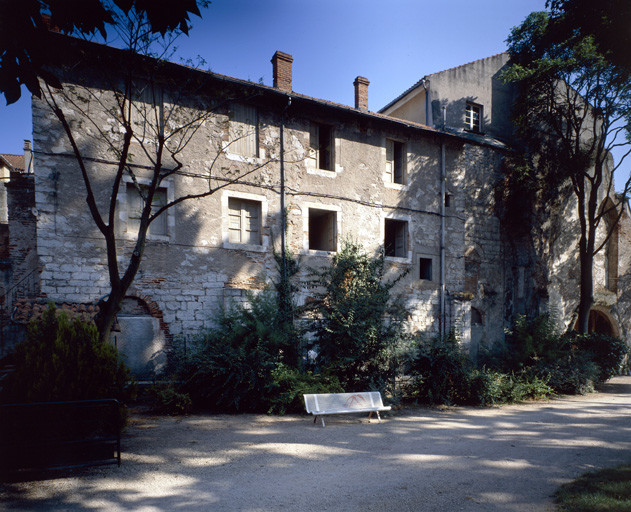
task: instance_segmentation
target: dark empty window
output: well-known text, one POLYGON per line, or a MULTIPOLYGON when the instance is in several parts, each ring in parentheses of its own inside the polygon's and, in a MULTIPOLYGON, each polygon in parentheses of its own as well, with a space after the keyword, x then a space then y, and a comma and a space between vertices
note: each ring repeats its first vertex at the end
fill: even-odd
POLYGON ((431 281, 432 279, 432 258, 420 258, 419 271, 419 279, 431 281))
POLYGON ((451 194, 446 193, 445 196, 445 207, 447 208, 451 207, 452 199, 452 198, 451 194))
POLYGON ((322 210, 313 208, 309 208, 309 249, 327 251, 333 252, 337 250, 337 213, 333 211, 322 210))
POLYGON ((407 221, 403 221, 390 219, 385 219, 384 234, 384 247, 386 256, 395 257, 407 257, 407 221))
POLYGON ((386 174, 390 183, 404 184, 405 176, 405 146, 402 142, 386 139, 386 174))
POLYGON ((314 162, 314 168, 325 170, 334 170, 333 163, 333 138, 331 126, 312 123, 310 131, 310 157, 314 162))

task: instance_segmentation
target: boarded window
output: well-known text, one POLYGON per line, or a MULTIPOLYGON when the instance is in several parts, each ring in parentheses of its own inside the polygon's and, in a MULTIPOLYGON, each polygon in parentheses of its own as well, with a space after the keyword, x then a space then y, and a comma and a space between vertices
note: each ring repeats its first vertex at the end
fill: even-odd
POLYGON ((261 202, 231 197, 229 200, 229 230, 229 243, 246 244, 261 245, 261 202))
POLYGON ((405 180, 405 146, 402 142, 386 139, 386 168, 385 172, 387 177, 387 181, 391 183, 404 184, 405 180))
MULTIPOLYGON (((127 231, 133 233, 137 233, 140 225, 142 213, 149 190, 148 186, 141 185, 137 186, 130 183, 127 187, 127 196, 128 214, 127 231)), ((167 213, 165 211, 149 224, 148 235, 166 236, 168 234, 167 223, 167 213)), ((167 195, 166 188, 157 188, 154 194, 151 209, 151 214, 153 214, 158 210, 167 204, 167 195)))
POLYGON ((337 212, 324 210, 311 208, 309 210, 309 249, 327 251, 333 252, 337 250, 337 212))
POLYGON ((403 258, 407 257, 407 237, 408 225, 407 221, 403 221, 390 219, 385 219, 384 234, 384 247, 386 256, 403 258))
POLYGON ((310 130, 310 148, 308 157, 310 161, 310 166, 313 168, 333 171, 333 141, 332 126, 311 123, 310 130))
POLYGON ((432 279, 432 258, 420 258, 419 263, 419 279, 431 281, 432 279))
POLYGON ((130 117, 130 123, 135 136, 140 139, 151 138, 156 138, 157 134, 163 129, 163 93, 162 88, 146 82, 134 82, 132 86, 130 117))
POLYGON ((258 116, 257 109, 253 106, 241 104, 233 104, 232 109, 231 116, 228 152, 247 157, 258 157, 258 116))

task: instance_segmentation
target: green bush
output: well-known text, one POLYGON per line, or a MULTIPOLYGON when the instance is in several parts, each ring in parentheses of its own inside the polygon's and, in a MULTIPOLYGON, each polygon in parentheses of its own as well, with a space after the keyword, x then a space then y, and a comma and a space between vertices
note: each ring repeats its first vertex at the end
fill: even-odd
POLYGON ((226 412, 266 412, 273 380, 272 373, 279 362, 295 366, 293 359, 287 360, 286 354, 295 352, 294 348, 300 341, 287 337, 287 332, 280 324, 275 293, 263 292, 250 298, 249 306, 237 306, 221 313, 216 320, 217 326, 193 343, 177 373, 176 380, 182 381, 180 392, 188 393, 195 407, 226 412))
POLYGON ((592 361, 598 365, 599 369, 598 381, 603 382, 620 373, 624 364, 627 360, 629 356, 629 348, 624 341, 618 338, 611 337, 600 333, 592 333, 588 334, 577 334, 573 341, 573 344, 579 352, 585 353, 592 361))
POLYGON ((178 386, 173 382, 158 382, 151 388, 151 393, 153 401, 153 407, 155 411, 162 414, 177 415, 184 415, 188 414, 192 406, 192 400, 188 393, 183 393, 178 391, 178 386))
MULTIPOLYGON (((474 375, 474 367, 472 362, 462 350, 456 337, 453 334, 442 340, 439 336, 429 341, 419 338, 415 353, 410 362, 409 372, 414 379, 413 397, 424 403, 453 405, 471 403, 472 379, 474 375)), ((477 385, 482 385, 479 381, 477 385)))
POLYGON ((370 256, 356 243, 345 241, 340 252, 334 255, 329 266, 314 273, 316 289, 320 289, 311 305, 314 319, 313 332, 317 341, 318 365, 338 377, 343 387, 348 390, 375 390, 386 391, 394 386, 397 368, 396 348, 403 338, 403 323, 407 316, 406 308, 391 294, 392 287, 403 275, 389 282, 384 282, 385 263, 383 254, 375 257, 370 256))
POLYGON ((519 402, 529 399, 541 399, 554 395, 554 391, 548 384, 546 379, 535 375, 530 376, 524 373, 514 374, 491 371, 483 369, 474 372, 471 381, 471 404, 492 405, 519 402))
POLYGON ((115 398, 123 402, 129 398, 131 390, 129 383, 131 379, 129 370, 118 358, 117 351, 113 345, 99 341, 98 333, 94 324, 80 319, 69 319, 66 313, 57 310, 52 302, 39 319, 29 322, 26 340, 17 345, 13 358, 16 368, 15 372, 10 374, 2 391, 2 400, 6 402, 35 402, 80 400, 87 399, 115 398))
POLYGON ((583 395, 594 391, 594 386, 598 381, 601 369, 590 357, 588 353, 576 353, 563 356, 554 361, 543 361, 529 369, 529 373, 533 376, 546 380, 549 386, 555 390, 555 392, 562 394, 578 394, 583 395))
POLYGON ((269 393, 269 407, 268 412, 282 415, 291 412, 300 412, 305 411, 303 395, 315 393, 336 393, 344 391, 337 377, 321 373, 305 372, 279 364, 272 372, 273 381, 269 393))

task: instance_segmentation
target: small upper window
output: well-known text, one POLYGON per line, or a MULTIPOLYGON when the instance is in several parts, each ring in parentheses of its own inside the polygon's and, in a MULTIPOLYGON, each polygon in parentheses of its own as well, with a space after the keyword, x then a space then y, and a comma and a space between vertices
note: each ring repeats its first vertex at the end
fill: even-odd
POLYGON ((468 130, 476 132, 480 132, 481 130, 482 106, 471 103, 467 103, 466 109, 465 120, 465 125, 468 130))
POLYGON ((261 202, 259 201, 230 197, 228 201, 229 217, 229 230, 228 237, 230 243, 261 245, 261 202))
MULTIPOLYGON (((140 225, 141 217, 148 191, 148 187, 144 185, 139 185, 139 188, 131 182, 127 186, 128 221, 127 224, 127 231, 131 233, 137 233, 140 225)), ((165 236, 168 234, 167 229, 167 213, 165 211, 152 221, 148 230, 149 235, 165 236)), ((159 188, 155 190, 151 207, 151 215, 159 209, 167 204, 167 193, 166 188, 159 188)))
POLYGON ((432 281, 432 258, 419 258, 419 279, 423 280, 432 281))
POLYGON ((333 148, 333 130, 331 126, 313 123, 310 125, 310 143, 309 158, 311 161, 311 166, 316 169, 334 171, 333 148))
POLYGON ((394 140, 386 139, 386 168, 385 172, 387 177, 388 182, 398 184, 404 184, 405 178, 405 147, 404 143, 394 140))
POLYGON ((232 106, 230 121, 230 126, 228 146, 227 151, 237 155, 253 158, 258 157, 258 115, 256 107, 237 103, 232 106))

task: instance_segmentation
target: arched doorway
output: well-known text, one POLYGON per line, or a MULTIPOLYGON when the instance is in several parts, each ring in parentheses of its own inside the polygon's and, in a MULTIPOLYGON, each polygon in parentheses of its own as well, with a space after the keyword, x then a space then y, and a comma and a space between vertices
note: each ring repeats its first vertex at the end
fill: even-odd
MULTIPOLYGON (((597 333, 619 338, 619 329, 615 321, 606 309, 596 306, 590 310, 588 321, 588 333, 597 333)), ((578 322, 575 327, 575 330, 578 326, 578 322)))

